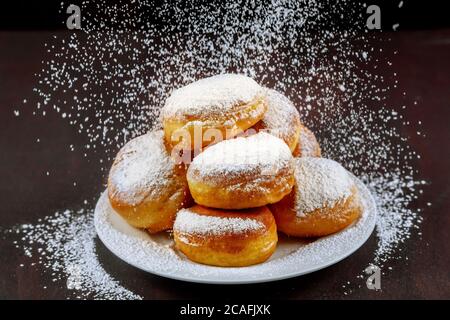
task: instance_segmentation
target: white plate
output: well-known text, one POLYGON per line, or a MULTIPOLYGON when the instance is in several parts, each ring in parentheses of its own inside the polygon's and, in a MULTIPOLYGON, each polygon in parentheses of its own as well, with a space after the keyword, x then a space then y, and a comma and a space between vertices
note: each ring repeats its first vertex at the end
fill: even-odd
POLYGON ((108 249, 121 259, 130 264, 147 272, 169 278, 192 282, 222 284, 237 284, 267 282, 289 278, 313 272, 336 263, 350 255, 365 243, 374 229, 377 211, 375 201, 366 187, 359 179, 353 177, 358 188, 364 208, 363 215, 357 222, 338 233, 312 241, 308 241, 280 236, 276 251, 268 261, 257 265, 246 267, 230 268, 207 266, 190 261, 181 253, 174 249, 174 244, 169 232, 151 236, 144 231, 131 227, 111 208, 106 191, 101 195, 95 210, 95 226, 99 237, 108 249))

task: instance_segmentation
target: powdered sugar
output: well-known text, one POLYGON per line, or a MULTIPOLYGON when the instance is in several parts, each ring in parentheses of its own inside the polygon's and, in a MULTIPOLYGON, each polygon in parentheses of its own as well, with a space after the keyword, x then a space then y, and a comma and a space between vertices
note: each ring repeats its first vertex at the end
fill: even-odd
POLYGON ((119 152, 113 165, 110 172, 109 179, 110 193, 119 200, 132 205, 140 204, 148 195, 153 198, 157 198, 167 190, 173 182, 172 177, 174 173, 175 164, 174 162, 164 147, 162 131, 154 131, 136 138, 127 143, 119 152))
POLYGON ((305 157, 315 157, 320 155, 320 146, 314 134, 307 128, 301 124, 299 132, 298 143, 294 154, 297 156, 297 150, 298 152, 298 156, 305 157))
POLYGON ((290 100, 286 96, 275 90, 271 89, 266 89, 266 93, 268 108, 261 122, 262 127, 269 133, 278 137, 288 143, 289 139, 296 139, 295 134, 297 128, 300 124, 300 117, 298 111, 290 100), (289 138, 293 136, 294 138, 289 138))
POLYGON ((351 195, 351 190, 354 184, 347 172, 339 163, 329 159, 321 158, 304 157, 295 159, 295 183, 294 188, 296 197, 295 202, 295 207, 298 216, 302 216, 316 209, 326 207, 331 207, 336 203, 344 200, 351 195))
POLYGON ((174 230, 183 233, 201 235, 213 235, 236 234, 241 234, 250 231, 260 230, 264 228, 264 224, 261 222, 251 218, 229 217, 221 217, 201 215, 190 209, 183 209, 178 212, 174 225, 174 230))
POLYGON ((280 139, 263 131, 248 137, 240 137, 233 139, 221 141, 221 142, 208 148, 203 152, 193 159, 188 171, 188 177, 195 180, 198 179, 213 181, 233 178, 251 174, 258 176, 271 175, 275 174, 281 170, 289 169, 292 165, 293 158, 287 145, 280 139))
MULTIPOLYGON (((403 109, 417 107, 412 105, 394 106, 385 103, 394 90, 403 91, 390 60, 396 52, 383 48, 383 56, 374 57, 380 49, 377 33, 367 33, 364 24, 366 7, 350 1, 303 1, 275 0, 263 5, 252 1, 243 3, 230 1, 212 4, 184 1, 113 1, 85 1, 82 6, 83 31, 57 34, 45 45, 49 55, 38 74, 33 92, 37 95, 14 110, 18 122, 26 112, 31 112, 38 117, 45 117, 51 113, 60 114, 62 122, 74 127, 87 141, 83 149, 70 147, 71 151, 81 153, 87 158, 96 152, 100 169, 107 172, 118 148, 133 137, 159 126, 156 120, 166 98, 172 90, 206 76, 220 73, 239 72, 253 77, 261 84, 281 91, 298 104, 302 120, 318 137, 325 156, 337 160, 363 180, 377 199, 378 208, 376 248, 374 248, 374 263, 384 263, 393 257, 400 257, 399 251, 420 222, 420 211, 413 208, 412 203, 419 195, 425 182, 419 179, 418 165, 414 162, 418 155, 409 146, 404 133, 416 125, 409 122, 403 109), (165 23, 155 24, 148 18, 155 16, 165 23), (341 30, 337 24, 345 23, 349 27, 341 30), (382 69, 388 77, 378 73, 382 69), (37 99, 37 105, 29 104, 37 99)), ((93 252, 85 267, 98 271, 104 281, 100 286, 86 278, 77 292, 86 291, 89 297, 100 297, 111 292, 111 297, 121 298, 122 287, 118 287, 105 270, 98 268, 98 258, 93 252)), ((27 233, 37 236, 44 227, 54 243, 53 247, 38 246, 51 262, 66 254, 62 244, 65 238, 58 232, 67 233, 67 229, 46 220, 41 225, 33 221, 27 233)), ((76 220, 77 212, 71 209, 64 221, 71 221, 71 230, 86 230, 69 235, 74 242, 84 243, 88 248, 95 248, 91 210, 86 211, 85 219, 76 220)), ((167 247, 169 253, 149 262, 146 253, 138 248, 132 252, 133 242, 117 236, 116 241, 123 251, 139 257, 141 262, 159 264, 159 270, 181 268, 178 264, 170 266, 166 256, 177 255, 167 247)), ((19 232, 16 239, 17 246, 27 251, 38 247, 37 242, 19 232)), ((340 243, 347 246, 351 240, 341 242, 334 238, 325 247, 330 255, 336 255, 340 243)), ((72 275, 72 271, 62 267, 53 272, 51 265, 43 264, 43 271, 48 269, 64 279, 72 275)), ((82 246, 73 247, 73 257, 82 257, 85 251, 82 246)), ((292 270, 302 266, 302 261, 293 259, 292 270)), ((313 259, 316 250, 305 249, 313 259)), ((61 13, 65 13, 66 3, 61 3, 61 13)), ((274 269, 263 269, 268 274, 274 274, 274 269)), ((42 173, 53 172, 51 166, 42 173)), ((149 246, 150 253, 157 247, 149 246)), ((99 184, 102 178, 99 171, 99 184)))
POLYGON ((29 257, 37 256, 38 264, 51 271, 52 281, 64 282, 67 288, 73 292, 73 298, 116 299, 141 299, 142 297, 125 288, 104 269, 97 256, 95 239, 97 235, 94 225, 94 220, 93 210, 66 210, 43 218, 41 222, 36 224, 24 224, 7 231, 9 235, 19 237, 23 246, 24 254, 29 257))
POLYGON ((206 119, 214 119, 216 116, 225 115, 230 111, 231 107, 242 104, 246 104, 258 97, 262 95, 262 89, 253 79, 243 75, 237 74, 221 74, 199 80, 188 85, 173 91, 167 100, 162 110, 163 117, 182 116, 180 117, 191 116, 201 116, 206 119))
POLYGON ((381 176, 374 176, 364 175, 360 178, 363 180, 374 195, 377 203, 379 217, 377 221, 376 235, 379 240, 378 245, 374 253, 374 263, 381 267, 401 250, 398 246, 410 238, 411 234, 411 229, 418 229, 422 218, 419 214, 423 209, 412 210, 407 207, 408 203, 417 198, 416 192, 426 184, 425 180, 414 181, 412 177, 397 171, 393 171, 381 176))
POLYGON ((310 272, 326 266, 347 256, 365 242, 372 232, 375 224, 376 210, 374 201, 367 189, 362 183, 355 179, 355 183, 360 193, 362 205, 364 209, 361 217, 355 224, 336 234, 307 243, 301 241, 279 242, 276 251, 267 262, 243 268, 226 268, 202 265, 189 260, 174 249, 173 241, 167 234, 151 235, 143 231, 131 227, 111 209, 105 193, 100 198, 95 211, 95 225, 99 236, 112 252, 126 261, 144 270, 171 278, 200 282, 215 283, 248 283, 279 279, 310 272))

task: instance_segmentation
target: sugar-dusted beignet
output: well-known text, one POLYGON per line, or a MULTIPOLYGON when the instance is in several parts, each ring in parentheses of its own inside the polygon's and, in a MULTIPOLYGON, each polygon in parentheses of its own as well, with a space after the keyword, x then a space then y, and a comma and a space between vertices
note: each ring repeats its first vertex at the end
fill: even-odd
POLYGON ((128 142, 118 153, 110 171, 108 181, 108 194, 111 205, 130 225, 141 228, 145 228, 150 232, 156 232, 171 228, 177 211, 191 203, 188 187, 185 175, 186 172, 183 165, 177 165, 166 150, 163 137, 163 132, 160 130, 147 133, 128 142))
POLYGON ((191 194, 196 203, 209 207, 227 209, 238 209, 256 207, 277 202, 291 191, 294 181, 293 157, 289 148, 284 141, 270 134, 264 132, 260 132, 255 135, 226 140, 209 147, 202 153, 195 157, 187 172, 187 178, 191 194))
POLYGON ((256 208, 240 210, 224 210, 208 208, 197 205, 190 208, 181 210, 177 215, 174 226, 174 239, 177 248, 193 261, 209 265, 233 267, 247 266, 263 262, 269 258, 275 250, 278 238, 276 225, 272 214, 266 206, 256 208))
POLYGON ((164 131, 166 141, 177 150, 189 150, 198 149, 203 146, 236 136, 252 126, 262 118, 267 109, 264 90, 261 86, 252 79, 246 76, 238 74, 220 74, 191 83, 174 91, 167 100, 161 112, 164 131))
POLYGON ((278 229, 288 235, 302 237, 314 237, 323 236, 334 233, 343 229, 359 218, 362 212, 362 208, 356 186, 347 171, 338 163, 330 159, 305 157, 295 159, 295 185, 291 193, 280 201, 270 206, 276 220, 278 229))

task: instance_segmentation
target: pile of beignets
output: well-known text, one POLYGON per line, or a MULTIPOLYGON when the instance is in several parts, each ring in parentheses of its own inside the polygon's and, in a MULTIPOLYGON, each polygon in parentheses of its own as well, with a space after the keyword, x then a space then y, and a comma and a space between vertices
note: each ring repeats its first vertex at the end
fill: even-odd
POLYGON ((360 217, 362 208, 357 189, 349 173, 337 162, 321 157, 321 149, 312 131, 302 124, 298 110, 288 98, 278 91, 263 87, 247 76, 236 74, 220 74, 191 83, 172 92, 161 111, 162 130, 153 130, 128 142, 118 153, 110 171, 108 181, 108 194, 111 207, 132 226, 145 229, 151 233, 172 230, 176 248, 192 261, 210 265, 235 267, 253 265, 267 260, 276 249, 279 231, 288 236, 313 238, 328 235, 342 230, 360 217))

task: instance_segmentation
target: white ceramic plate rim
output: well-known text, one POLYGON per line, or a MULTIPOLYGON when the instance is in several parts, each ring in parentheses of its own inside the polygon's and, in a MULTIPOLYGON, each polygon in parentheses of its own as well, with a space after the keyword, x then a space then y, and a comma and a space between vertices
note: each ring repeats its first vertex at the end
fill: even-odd
MULTIPOLYGON (((352 175, 360 194, 364 209, 363 217, 355 224, 335 234, 321 238, 282 258, 273 260, 254 266, 239 268, 223 268, 203 265, 190 261, 186 258, 176 254, 162 256, 169 269, 161 268, 161 263, 151 263, 148 259, 157 261, 160 256, 160 250, 147 250, 146 244, 150 242, 154 245, 159 246, 156 242, 151 240, 150 235, 129 226, 125 227, 132 231, 118 230, 117 225, 110 222, 109 218, 113 216, 117 219, 121 219, 118 215, 110 206, 106 190, 102 195, 97 204, 94 215, 96 231, 100 239, 107 248, 118 257, 129 264, 144 271, 164 277, 189 282, 215 284, 248 284, 274 281, 286 279, 310 273, 325 268, 342 260, 356 251, 365 243, 372 233, 375 226, 377 211, 375 202, 369 190, 360 180, 352 175), (330 248, 322 245, 326 243, 341 243, 342 245, 337 245, 335 254, 330 257, 329 252, 330 248), (296 266, 295 261, 289 261, 293 256, 304 264, 296 266), (173 269, 169 268, 172 263, 181 265, 179 269, 173 269), (270 263, 272 265, 269 272, 264 272, 264 267, 270 263), (130 252, 124 249, 126 245, 130 245, 130 252), (127 241, 117 241, 118 236, 127 241), (260 272, 251 272, 260 268, 260 272), (108 229, 104 226, 109 223, 108 229), (306 252, 302 257, 302 251, 306 252), (322 254, 325 258, 320 258, 322 254), (136 236, 137 231, 140 235, 136 236)), ((161 250, 170 250, 165 246, 161 245, 161 250)))

